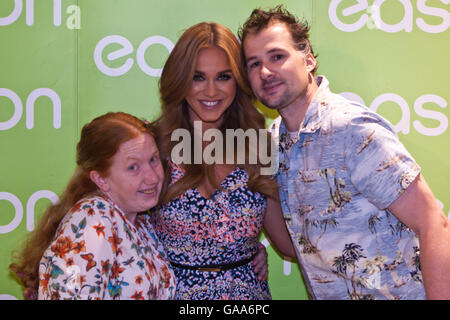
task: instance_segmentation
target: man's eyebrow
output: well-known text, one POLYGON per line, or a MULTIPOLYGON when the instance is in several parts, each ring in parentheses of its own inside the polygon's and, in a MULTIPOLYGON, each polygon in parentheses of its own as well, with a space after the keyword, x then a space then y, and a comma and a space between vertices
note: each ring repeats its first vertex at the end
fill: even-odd
MULTIPOLYGON (((274 48, 269 50, 268 51, 264 53, 266 54, 270 54, 280 51, 284 51, 283 49, 279 48, 274 48)), ((246 59, 246 61, 247 63, 252 60, 257 59, 257 56, 252 56, 246 59)))
POLYGON ((256 59, 256 56, 252 56, 246 59, 247 64, 250 60, 252 60, 256 59))
POLYGON ((281 48, 272 48, 274 49, 270 49, 267 53, 272 53, 280 51, 285 51, 281 48))

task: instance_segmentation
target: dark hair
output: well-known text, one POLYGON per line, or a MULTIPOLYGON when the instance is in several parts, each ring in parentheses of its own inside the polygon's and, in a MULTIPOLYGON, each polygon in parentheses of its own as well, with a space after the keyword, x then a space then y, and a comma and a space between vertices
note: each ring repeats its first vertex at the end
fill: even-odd
MULTIPOLYGON (((255 34, 266 28, 271 23, 277 22, 284 23, 290 32, 293 43, 296 49, 302 52, 306 55, 311 53, 316 59, 317 55, 315 55, 309 39, 309 35, 310 27, 306 20, 300 21, 296 16, 292 14, 282 5, 275 6, 277 7, 266 10, 259 8, 254 9, 249 17, 238 31, 238 35, 242 44, 244 44, 245 38, 250 34, 255 34)), ((311 72, 314 76, 317 70, 317 65, 311 72)))

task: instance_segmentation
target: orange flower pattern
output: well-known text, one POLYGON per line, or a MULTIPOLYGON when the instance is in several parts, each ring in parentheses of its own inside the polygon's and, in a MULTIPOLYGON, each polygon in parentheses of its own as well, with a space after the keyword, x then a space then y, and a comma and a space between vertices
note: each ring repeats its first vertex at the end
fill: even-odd
POLYGON ((175 292, 175 278, 171 267, 167 264, 164 252, 156 237, 148 215, 138 215, 136 226, 130 223, 120 209, 110 200, 100 196, 93 196, 81 200, 74 206, 62 221, 53 241, 45 252, 40 262, 39 277, 39 299, 69 299, 73 300, 84 299, 93 300, 106 299, 128 299, 132 300, 165 299, 173 299, 175 292))

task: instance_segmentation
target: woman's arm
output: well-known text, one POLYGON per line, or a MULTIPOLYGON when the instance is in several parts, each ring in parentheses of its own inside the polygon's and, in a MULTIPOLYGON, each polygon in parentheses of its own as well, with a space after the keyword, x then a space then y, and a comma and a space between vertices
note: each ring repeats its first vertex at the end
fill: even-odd
POLYGON ((266 212, 264 218, 264 228, 271 241, 275 246, 283 255, 294 258, 296 257, 295 251, 284 220, 281 207, 280 202, 270 198, 268 198, 266 212))

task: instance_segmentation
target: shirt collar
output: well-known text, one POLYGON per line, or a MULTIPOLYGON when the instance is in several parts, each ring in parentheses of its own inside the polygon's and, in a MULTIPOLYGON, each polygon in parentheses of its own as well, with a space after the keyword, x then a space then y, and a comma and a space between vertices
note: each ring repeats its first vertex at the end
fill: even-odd
MULTIPOLYGON (((321 125, 321 120, 323 111, 327 105, 327 98, 330 92, 329 83, 325 76, 317 76, 315 79, 319 87, 314 96, 308 107, 304 120, 300 126, 299 133, 313 133, 319 129, 321 125)), ((286 132, 286 128, 283 120, 280 128, 280 134, 286 132)))

